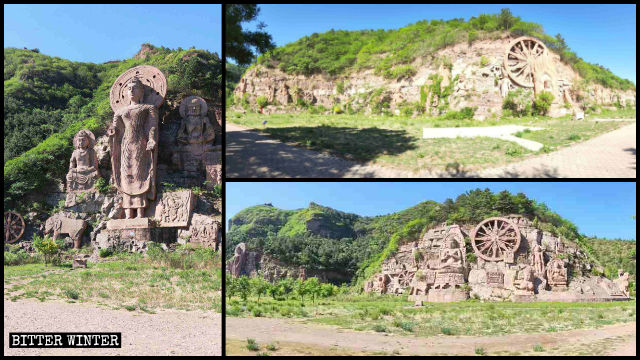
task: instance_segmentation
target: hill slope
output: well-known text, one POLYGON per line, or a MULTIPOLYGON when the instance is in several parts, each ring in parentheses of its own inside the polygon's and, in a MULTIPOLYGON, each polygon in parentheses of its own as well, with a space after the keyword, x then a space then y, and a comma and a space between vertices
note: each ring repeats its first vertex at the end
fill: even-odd
POLYGON ((221 80, 221 63, 217 54, 195 49, 175 50, 143 44, 143 50, 131 59, 100 64, 78 63, 44 55, 30 50, 8 49, 4 50, 5 72, 4 90, 5 100, 5 127, 4 202, 5 210, 12 209, 27 210, 33 204, 26 204, 22 201, 27 193, 37 193, 63 179, 67 168, 67 162, 73 149, 72 138, 78 130, 85 128, 91 130, 98 136, 102 135, 113 114, 109 102, 109 92, 114 80, 127 69, 140 65, 150 65, 158 67, 168 78, 168 92, 161 111, 165 111, 186 95, 198 95, 214 103, 220 103, 222 87, 221 80))
POLYGON ((409 65, 418 58, 433 55, 439 50, 458 43, 465 42, 470 46, 477 41, 500 38, 504 30, 515 36, 531 36, 541 39, 549 49, 561 56, 562 60, 573 67, 584 79, 598 83, 606 87, 624 90, 635 89, 635 85, 630 81, 616 76, 609 70, 599 65, 587 63, 572 52, 560 34, 554 37, 546 34, 540 24, 525 21, 504 12, 503 14, 482 14, 467 21, 461 18, 448 20, 424 20, 395 30, 329 31, 321 34, 315 33, 283 46, 259 57, 258 63, 267 67, 277 67, 288 74, 311 75, 321 73, 335 75, 371 68, 378 74, 388 78, 397 78, 404 73, 411 72, 409 68, 401 70, 400 66, 409 65))
MULTIPOLYGON (((560 34, 554 37, 545 33, 541 25, 523 21, 507 12, 500 14, 483 14, 468 21, 462 19, 422 21, 394 30, 330 31, 305 37, 260 56, 255 64, 246 71, 234 91, 233 104, 245 108, 266 108, 267 113, 307 110, 315 112, 353 113, 417 116, 424 115, 435 116, 454 111, 480 120, 499 117, 509 96, 533 101, 534 82, 537 96, 543 91, 551 92, 545 99, 551 105, 543 112, 553 116, 562 116, 602 106, 635 106, 635 84, 617 76, 603 66, 587 63, 572 52, 560 34)), ((519 115, 521 110, 505 107, 519 115)))
POLYGON ((379 270, 383 260, 396 251, 403 242, 416 240, 427 229, 443 222, 462 224, 467 223, 477 223, 488 217, 512 214, 521 214, 536 220, 538 227, 575 243, 588 254, 594 253, 593 243, 580 235, 576 226, 542 204, 530 199, 524 194, 512 194, 506 191, 494 193, 487 189, 477 189, 441 203, 426 201, 408 209, 384 216, 366 217, 346 213, 312 203, 308 208, 296 210, 281 210, 269 205, 259 205, 242 210, 230 220, 230 228, 226 237, 226 249, 227 259, 231 257, 235 246, 241 242, 246 242, 249 248, 269 255, 289 265, 302 266, 311 270, 339 270, 348 273, 355 282, 369 277, 379 270))

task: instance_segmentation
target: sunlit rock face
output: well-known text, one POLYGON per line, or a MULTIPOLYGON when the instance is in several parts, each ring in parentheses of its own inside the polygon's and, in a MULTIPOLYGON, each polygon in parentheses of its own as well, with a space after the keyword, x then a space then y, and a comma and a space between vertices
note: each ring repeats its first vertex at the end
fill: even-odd
POLYGON ((428 229, 421 239, 401 245, 396 253, 383 262, 381 272, 371 277, 364 285, 364 292, 392 294, 408 294, 410 300, 418 302, 445 302, 462 300, 471 297, 485 300, 506 301, 596 301, 628 299, 628 274, 621 273, 616 281, 590 274, 591 265, 586 254, 579 249, 577 245, 534 227, 527 217, 516 215, 486 219, 478 224, 452 225, 443 225, 428 229))
POLYGON ((555 97, 548 115, 559 116, 579 112, 584 104, 611 105, 619 103, 623 105, 635 104, 636 95, 634 90, 625 91, 609 89, 597 84, 583 85, 581 77, 569 66, 560 60, 560 56, 549 50, 538 40, 526 37, 515 38, 505 34, 500 39, 477 41, 470 46, 465 42, 453 45, 439 51, 432 57, 418 58, 410 64, 416 71, 414 75, 396 79, 386 79, 369 69, 338 76, 318 75, 307 76, 286 74, 279 69, 256 65, 247 71, 234 91, 234 96, 257 107, 256 100, 263 95, 270 103, 262 112, 290 112, 296 110, 296 104, 321 105, 330 110, 336 105, 358 111, 371 112, 374 102, 389 102, 389 112, 397 114, 408 104, 420 105, 425 113, 435 115, 451 110, 458 111, 466 107, 476 107, 475 118, 482 119, 501 115, 503 100, 509 92, 519 88, 530 91, 530 96, 543 91, 551 92, 555 97), (433 89, 437 81, 440 85, 440 95, 433 89), (448 93, 446 100, 441 96, 448 93))

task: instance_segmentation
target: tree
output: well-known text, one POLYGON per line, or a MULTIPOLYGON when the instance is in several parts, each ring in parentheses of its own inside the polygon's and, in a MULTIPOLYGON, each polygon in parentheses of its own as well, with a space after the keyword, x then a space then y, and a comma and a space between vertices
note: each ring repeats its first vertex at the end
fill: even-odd
POLYGON ((569 49, 564 38, 563 38, 561 34, 557 33, 555 37, 556 39, 556 47, 558 51, 558 52, 562 53, 564 51, 569 49))
POLYGON ((500 15, 498 16, 498 20, 499 28, 503 30, 508 30, 516 24, 516 23, 519 19, 513 16, 509 8, 502 8, 501 11, 500 15))
POLYGON ((306 289, 305 293, 311 295, 313 304, 315 305, 315 300, 316 296, 319 296, 321 292, 321 286, 317 278, 313 277, 308 279, 304 282, 305 291, 306 289))
POLYGON ((235 284, 236 290, 239 295, 245 303, 251 291, 251 288, 248 277, 244 276, 242 276, 235 279, 235 284))
POLYGON ((256 55, 254 49, 258 53, 264 53, 276 47, 272 40, 272 36, 263 30, 266 26, 263 22, 259 22, 257 31, 251 31, 243 30, 242 23, 256 20, 260 10, 257 4, 225 4, 225 8, 226 22, 225 26, 226 30, 226 37, 225 41, 226 57, 233 59, 240 65, 248 65, 253 61, 256 55))
POLYGON ((232 297, 236 292, 235 279, 236 278, 233 278, 231 274, 227 273, 226 275, 225 286, 225 291, 228 296, 229 300, 230 302, 232 297))
POLYGON ((334 285, 329 283, 325 283, 320 286, 320 296, 324 298, 330 297, 331 296, 335 294, 337 289, 334 285))
POLYGON ((250 285, 253 292, 258 298, 258 302, 260 302, 260 299, 262 295, 266 294, 267 290, 269 289, 270 285, 265 279, 260 276, 259 276, 252 278, 250 281, 250 285))
POLYGON ((306 284, 305 286, 305 282, 300 279, 296 279, 294 285, 295 292, 301 299, 301 301, 304 305, 304 296, 308 294, 308 290, 306 284))
POLYGON ((288 295, 293 291, 294 287, 294 280, 290 278, 286 278, 281 280, 278 284, 279 290, 278 292, 280 296, 284 296, 287 300, 288 299, 288 295))

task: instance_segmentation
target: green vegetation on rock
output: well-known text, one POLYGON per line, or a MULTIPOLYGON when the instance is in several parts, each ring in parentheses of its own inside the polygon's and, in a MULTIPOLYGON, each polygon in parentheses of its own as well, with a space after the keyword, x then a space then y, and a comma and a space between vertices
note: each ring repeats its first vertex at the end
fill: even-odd
POLYGON ((358 283, 379 271, 383 261, 397 251, 398 247, 406 242, 418 240, 425 230, 443 222, 460 224, 477 223, 488 217, 521 214, 534 220, 539 228, 577 244, 589 255, 594 251, 590 242, 580 234, 574 224, 551 210, 544 204, 528 198, 524 193, 512 194, 506 191, 494 193, 487 189, 476 189, 441 203, 426 201, 408 209, 388 215, 367 217, 342 212, 312 203, 308 208, 296 210, 281 210, 269 205, 259 205, 242 210, 231 219, 231 226, 227 234, 226 253, 228 258, 232 257, 234 247, 244 241, 250 249, 261 251, 289 265, 302 266, 309 270, 330 270, 339 272, 352 279, 352 284, 358 283))
POLYGON ((600 65, 587 63, 572 52, 561 35, 552 36, 545 33, 541 25, 524 21, 519 17, 513 16, 508 9, 503 9, 500 14, 482 14, 467 21, 463 18, 447 20, 423 20, 395 30, 367 30, 355 31, 331 30, 321 34, 315 33, 261 55, 256 62, 267 67, 276 67, 289 74, 311 75, 321 73, 336 76, 366 69, 374 69, 377 75, 397 79, 415 74, 415 70, 410 64, 417 59, 432 56, 439 50, 458 43, 466 42, 471 46, 473 42, 486 39, 493 40, 501 38, 506 31, 513 36, 533 36, 543 41, 550 50, 560 55, 562 61, 573 67, 587 82, 597 83, 610 88, 626 90, 635 89, 633 82, 616 76, 608 69, 600 65))
POLYGON ((140 65, 151 65, 157 67, 167 76, 168 90, 165 103, 160 111, 167 111, 169 103, 176 103, 187 95, 198 95, 210 101, 219 102, 221 98, 221 63, 217 54, 195 49, 171 49, 144 44, 148 51, 143 55, 131 59, 100 64, 78 63, 47 56, 30 50, 5 49, 4 56, 5 65, 4 82, 5 110, 4 209, 22 208, 26 205, 23 201, 25 194, 42 192, 46 187, 63 180, 68 167, 68 161, 73 149, 72 139, 76 132, 82 129, 89 129, 99 136, 103 134, 113 115, 109 102, 109 94, 113 81, 127 69, 140 65))

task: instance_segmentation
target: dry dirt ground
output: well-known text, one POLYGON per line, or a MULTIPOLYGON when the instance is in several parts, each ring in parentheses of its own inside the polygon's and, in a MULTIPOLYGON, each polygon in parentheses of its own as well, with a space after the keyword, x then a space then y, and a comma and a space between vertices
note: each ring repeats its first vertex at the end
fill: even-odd
POLYGON ((221 316, 217 312, 160 310, 155 315, 137 311, 103 309, 96 305, 58 302, 53 301, 41 302, 34 300, 21 300, 14 302, 4 299, 4 355, 170 355, 221 355, 221 316), (9 348, 9 332, 122 332, 122 348, 118 349, 15 349, 9 348))
POLYGON ((353 162, 327 154, 316 152, 281 142, 234 124, 226 123, 226 173, 228 178, 367 178, 378 177, 382 178, 473 177, 600 177, 608 178, 615 177, 636 178, 636 124, 631 124, 589 140, 548 154, 538 156, 495 169, 489 169, 476 173, 418 173, 353 162))
POLYGON ((227 355, 245 355, 250 353, 246 348, 246 338, 253 338, 261 347, 261 351, 265 349, 267 344, 276 344, 279 350, 273 351, 271 355, 306 355, 311 354, 326 355, 330 354, 409 355, 474 355, 480 347, 485 354, 506 355, 635 355, 636 322, 604 326, 597 329, 587 329, 538 334, 513 334, 498 336, 439 336, 424 338, 401 336, 370 332, 361 332, 334 327, 312 324, 304 324, 299 320, 272 318, 243 318, 227 317, 226 322, 227 355), (536 345, 541 346, 543 350, 533 350, 536 345))

